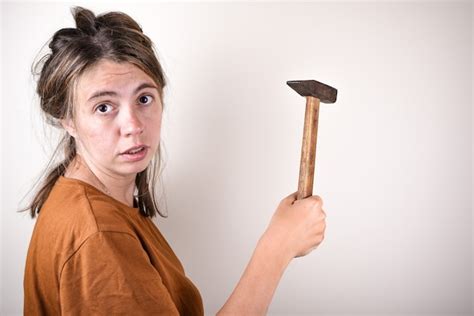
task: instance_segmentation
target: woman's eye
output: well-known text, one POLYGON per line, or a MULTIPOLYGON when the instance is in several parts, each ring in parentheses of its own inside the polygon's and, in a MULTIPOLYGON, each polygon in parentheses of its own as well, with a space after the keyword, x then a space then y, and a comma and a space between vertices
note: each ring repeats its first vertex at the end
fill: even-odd
POLYGON ((108 106, 109 107, 111 106, 107 104, 100 104, 96 109, 96 111, 99 111, 99 113, 103 114, 107 113, 108 106))
POLYGON ((150 95, 144 95, 139 98, 139 102, 143 104, 147 104, 151 103, 151 102, 153 99, 154 98, 150 95))

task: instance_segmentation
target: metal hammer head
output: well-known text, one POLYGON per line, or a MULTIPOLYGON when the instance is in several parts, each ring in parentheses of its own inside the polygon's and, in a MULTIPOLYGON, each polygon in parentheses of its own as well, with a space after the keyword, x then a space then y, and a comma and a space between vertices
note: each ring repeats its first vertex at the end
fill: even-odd
POLYGON ((319 82, 315 80, 298 80, 296 81, 287 81, 287 84, 298 93, 302 96, 311 96, 317 98, 324 103, 332 103, 336 102, 337 94, 337 89, 327 85, 319 82))

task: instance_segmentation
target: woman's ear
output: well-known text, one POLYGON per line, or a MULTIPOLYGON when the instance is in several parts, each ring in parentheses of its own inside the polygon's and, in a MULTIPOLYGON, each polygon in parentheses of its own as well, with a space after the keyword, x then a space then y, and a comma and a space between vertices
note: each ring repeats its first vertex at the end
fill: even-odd
POLYGON ((76 138, 77 134, 75 125, 72 119, 68 118, 69 119, 64 119, 60 120, 61 124, 66 131, 73 137, 76 138))

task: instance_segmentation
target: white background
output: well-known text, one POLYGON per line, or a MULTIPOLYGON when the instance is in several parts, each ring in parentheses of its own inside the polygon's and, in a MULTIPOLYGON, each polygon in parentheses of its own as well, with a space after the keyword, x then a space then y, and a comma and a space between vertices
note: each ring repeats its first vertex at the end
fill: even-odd
POLYGON ((120 10, 135 18, 154 42, 169 81, 166 91, 163 136, 167 162, 164 174, 168 218, 155 221, 180 258, 189 276, 200 289, 207 314, 214 314, 230 295, 280 199, 296 190, 304 112, 304 99, 286 85, 286 80, 315 79, 338 88, 338 102, 321 106, 314 193, 322 196, 328 217, 325 241, 307 257, 293 260, 282 279, 268 313, 272 315, 392 314, 469 315, 473 312, 472 167, 472 102, 473 6, 471 2, 295 3, 118 3, 77 2, 73 3, 1 3, 1 25, 1 130, 1 315, 22 314, 24 261, 34 222, 27 214, 15 212, 29 201, 25 196, 47 163, 55 145, 54 131, 43 128, 30 67, 43 45, 59 28, 75 26, 68 7, 81 4, 97 13, 120 10))

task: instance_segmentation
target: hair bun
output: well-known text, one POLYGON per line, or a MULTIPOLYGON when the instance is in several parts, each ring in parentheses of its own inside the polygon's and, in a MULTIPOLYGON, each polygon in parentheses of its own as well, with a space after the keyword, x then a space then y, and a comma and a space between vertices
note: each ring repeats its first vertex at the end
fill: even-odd
POLYGON ((126 14, 121 12, 110 12, 105 14, 104 14, 97 17, 97 25, 103 26, 115 29, 124 29, 137 31, 143 34, 143 31, 139 24, 126 14))
POLYGON ((82 7, 74 7, 70 10, 75 20, 77 29, 88 35, 95 35, 97 31, 97 29, 95 23, 95 18, 96 20, 95 14, 91 11, 82 7))
POLYGON ((59 30, 54 34, 54 35, 49 45, 53 53, 53 54, 60 50, 65 45, 72 40, 81 36, 80 32, 77 29, 73 28, 64 28, 59 30))

